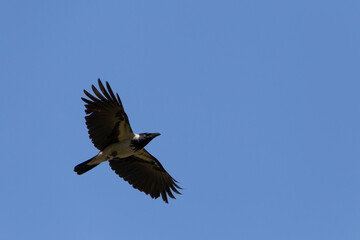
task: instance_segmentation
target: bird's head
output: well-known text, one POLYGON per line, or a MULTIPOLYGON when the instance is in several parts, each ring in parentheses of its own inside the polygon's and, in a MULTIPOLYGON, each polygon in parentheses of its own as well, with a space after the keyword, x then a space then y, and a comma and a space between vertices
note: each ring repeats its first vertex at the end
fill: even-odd
POLYGON ((145 147, 151 140, 160 135, 162 134, 158 133, 142 133, 140 134, 136 134, 131 143, 132 146, 137 150, 139 150, 145 147))

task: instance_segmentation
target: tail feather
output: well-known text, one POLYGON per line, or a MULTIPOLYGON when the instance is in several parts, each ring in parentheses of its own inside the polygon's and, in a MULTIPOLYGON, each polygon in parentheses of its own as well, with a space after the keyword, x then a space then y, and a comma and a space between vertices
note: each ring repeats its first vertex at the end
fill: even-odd
POLYGON ((77 165, 76 167, 75 165, 74 171, 79 175, 80 175, 92 169, 98 165, 100 164, 94 164, 88 165, 88 164, 93 158, 90 159, 82 163, 77 165))

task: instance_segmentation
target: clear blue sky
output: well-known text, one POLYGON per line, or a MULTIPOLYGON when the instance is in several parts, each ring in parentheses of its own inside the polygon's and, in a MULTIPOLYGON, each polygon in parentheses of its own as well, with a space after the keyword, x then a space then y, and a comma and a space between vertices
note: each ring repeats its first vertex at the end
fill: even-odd
POLYGON ((2 164, 0 170, 0 239, 214 239, 279 240, 360 239, 360 29, 360 1, 85 1, 17 1, 3 0, 0 4, 0 53, 1 109, 0 140, 2 164), (182 195, 166 204, 159 199, 155 200, 134 189, 115 174, 106 163, 81 176, 72 172, 75 165, 97 154, 88 136, 84 120, 83 89, 89 89, 99 78, 109 82, 121 98, 135 132, 162 132, 161 136, 152 141, 146 149, 158 158, 184 189, 182 195))

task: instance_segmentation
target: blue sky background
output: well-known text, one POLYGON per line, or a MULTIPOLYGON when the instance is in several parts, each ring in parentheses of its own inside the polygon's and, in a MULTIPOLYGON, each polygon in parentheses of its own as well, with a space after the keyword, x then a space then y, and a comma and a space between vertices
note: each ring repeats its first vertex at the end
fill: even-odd
POLYGON ((0 169, 0 239, 218 239, 277 240, 360 239, 360 93, 360 1, 115 1, 17 1, 3 0, 0 4, 0 78, 1 84, 0 105, 1 109, 0 140, 2 165, 0 169), (96 84, 98 76, 109 83, 121 97, 135 132, 162 132, 147 148, 157 158, 184 189, 182 195, 166 204, 159 199, 155 200, 136 190, 113 173, 106 163, 79 177, 72 171, 75 165, 97 154, 88 136, 84 120, 83 89, 90 90, 91 84, 96 84))

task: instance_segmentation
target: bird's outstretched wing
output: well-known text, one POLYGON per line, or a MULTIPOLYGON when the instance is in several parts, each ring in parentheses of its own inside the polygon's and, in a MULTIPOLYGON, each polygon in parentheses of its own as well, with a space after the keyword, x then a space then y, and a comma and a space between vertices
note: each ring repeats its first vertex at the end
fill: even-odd
POLYGON ((85 103, 87 117, 85 117, 89 135, 95 147, 102 151, 109 145, 124 139, 130 138, 133 134, 128 118, 124 110, 118 94, 115 96, 108 82, 106 82, 107 91, 105 88, 100 79, 97 80, 102 94, 92 84, 92 89, 95 95, 95 97, 85 90, 83 91, 89 99, 83 98, 82 99, 85 103))
POLYGON ((153 198, 157 198, 161 195, 163 200, 168 203, 167 195, 168 196, 175 199, 172 191, 178 194, 182 194, 177 189, 181 189, 176 183, 178 182, 170 176, 163 167, 159 161, 144 149, 142 149, 132 156, 125 158, 117 158, 109 161, 110 167, 121 177, 126 181, 130 183, 133 187, 149 195, 153 198))

